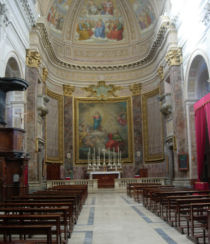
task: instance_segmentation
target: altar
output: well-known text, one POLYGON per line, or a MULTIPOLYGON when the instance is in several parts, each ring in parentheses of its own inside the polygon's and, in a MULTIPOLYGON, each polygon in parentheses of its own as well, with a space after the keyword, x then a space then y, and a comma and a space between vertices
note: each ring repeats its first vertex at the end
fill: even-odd
POLYGON ((114 182, 116 178, 120 179, 121 177, 121 172, 119 171, 92 171, 90 172, 89 173, 89 179, 97 179, 98 181, 98 188, 114 188, 114 182))

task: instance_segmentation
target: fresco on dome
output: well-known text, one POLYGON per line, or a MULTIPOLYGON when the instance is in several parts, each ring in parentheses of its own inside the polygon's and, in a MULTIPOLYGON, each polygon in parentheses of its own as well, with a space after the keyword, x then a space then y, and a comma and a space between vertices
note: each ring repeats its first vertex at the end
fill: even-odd
POLYGON ((47 20, 50 24, 51 28, 55 31, 59 33, 61 33, 62 29, 63 29, 64 21, 66 15, 68 11, 70 5, 72 1, 73 0, 54 0, 53 4, 52 5, 49 10, 48 14, 47 15, 47 20))
POLYGON ((155 16, 154 11, 149 1, 147 0, 130 0, 131 3, 133 7, 135 13, 139 22, 140 26, 142 30, 146 29, 151 26, 154 22, 155 20, 155 16))
POLYGON ((123 20, 116 3, 116 0, 85 0, 79 16, 75 37, 76 40, 90 42, 106 42, 113 41, 117 42, 123 40, 124 36, 123 37, 124 27, 123 20))

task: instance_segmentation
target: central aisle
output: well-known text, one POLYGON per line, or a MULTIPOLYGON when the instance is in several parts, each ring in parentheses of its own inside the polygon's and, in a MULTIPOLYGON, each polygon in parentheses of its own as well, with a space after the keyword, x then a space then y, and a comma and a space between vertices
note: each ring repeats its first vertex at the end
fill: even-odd
POLYGON ((77 223, 74 228, 71 239, 69 240, 69 244, 193 244, 183 235, 182 235, 159 218, 144 208, 142 205, 135 202, 124 193, 116 193, 105 190, 103 193, 89 194, 88 198, 84 206, 77 223))

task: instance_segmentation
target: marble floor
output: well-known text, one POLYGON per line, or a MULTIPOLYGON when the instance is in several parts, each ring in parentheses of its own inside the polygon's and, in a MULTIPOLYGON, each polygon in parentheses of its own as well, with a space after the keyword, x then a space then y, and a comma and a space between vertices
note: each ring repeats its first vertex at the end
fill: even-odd
POLYGON ((124 193, 116 193, 109 191, 105 191, 95 194, 89 194, 88 198, 79 217, 78 221, 74 228, 71 239, 70 238, 68 244, 142 244, 193 244, 188 239, 166 223, 146 209, 140 204, 135 202, 124 193))

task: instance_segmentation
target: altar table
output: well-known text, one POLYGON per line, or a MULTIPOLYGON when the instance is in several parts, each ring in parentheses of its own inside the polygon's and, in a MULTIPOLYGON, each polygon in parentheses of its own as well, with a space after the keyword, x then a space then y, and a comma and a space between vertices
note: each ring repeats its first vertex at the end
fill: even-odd
POLYGON ((117 177, 119 179, 121 176, 121 172, 119 171, 91 171, 93 172, 89 172, 89 179, 97 179, 98 181, 98 188, 114 188, 114 181, 117 177))

